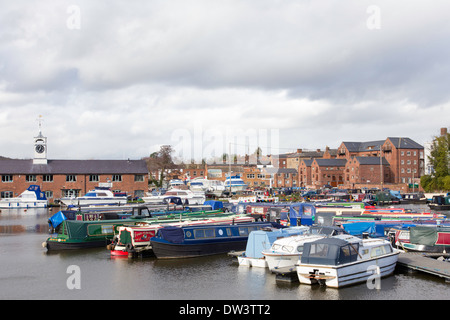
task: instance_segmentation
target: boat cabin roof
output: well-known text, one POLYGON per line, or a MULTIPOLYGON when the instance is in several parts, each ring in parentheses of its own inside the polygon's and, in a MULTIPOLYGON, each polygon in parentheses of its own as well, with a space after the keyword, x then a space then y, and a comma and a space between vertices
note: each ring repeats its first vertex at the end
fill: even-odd
POLYGON ((301 264, 337 265, 339 265, 356 261, 358 257, 359 243, 349 243, 351 242, 335 237, 328 238, 324 238, 304 244, 304 250, 301 259, 301 264))

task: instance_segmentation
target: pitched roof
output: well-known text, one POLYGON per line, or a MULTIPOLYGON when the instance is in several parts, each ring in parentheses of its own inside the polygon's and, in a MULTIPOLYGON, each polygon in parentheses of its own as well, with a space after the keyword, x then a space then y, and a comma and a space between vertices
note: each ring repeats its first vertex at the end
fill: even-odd
POLYGON ((300 163, 304 162, 307 167, 311 166, 311 165, 313 161, 313 159, 302 159, 300 163))
POLYGON ((48 160, 48 164, 33 164, 33 160, 29 159, 6 159, 4 160, 0 160, 0 174, 147 174, 148 172, 147 166, 145 160, 48 160))
POLYGON ((345 166, 347 159, 315 159, 315 160, 319 166, 345 166))
POLYGON ((422 149, 425 148, 421 145, 412 140, 413 139, 402 137, 388 137, 388 138, 397 149, 422 149))
POLYGON ((269 168, 265 168, 265 172, 269 173, 270 174, 278 174, 289 173, 296 174, 297 172, 297 170, 293 168, 282 168, 273 167, 269 168))
POLYGON ((358 152, 374 150, 380 150, 380 146, 386 141, 384 140, 376 140, 378 141, 358 142, 343 142, 344 146, 345 145, 349 152, 358 152))
MULTIPOLYGON (((354 157, 360 164, 361 165, 380 165, 380 158, 378 157, 354 157)), ((389 162, 384 158, 386 157, 382 157, 381 161, 383 165, 389 165, 389 162)))

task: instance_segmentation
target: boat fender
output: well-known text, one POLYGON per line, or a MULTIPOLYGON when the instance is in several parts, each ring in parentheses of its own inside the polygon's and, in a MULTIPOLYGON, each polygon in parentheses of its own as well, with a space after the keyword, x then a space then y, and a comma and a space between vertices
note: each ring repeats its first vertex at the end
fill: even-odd
POLYGON ((126 249, 128 252, 132 250, 133 249, 133 245, 131 243, 127 243, 126 245, 126 249))

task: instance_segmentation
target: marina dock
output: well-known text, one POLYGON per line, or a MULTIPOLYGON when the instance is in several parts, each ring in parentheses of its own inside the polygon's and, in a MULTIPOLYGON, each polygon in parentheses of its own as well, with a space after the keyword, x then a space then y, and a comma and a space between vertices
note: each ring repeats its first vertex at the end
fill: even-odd
POLYGON ((438 257, 442 257, 449 258, 450 254, 438 253, 414 253, 406 252, 400 254, 398 260, 397 265, 401 267, 406 268, 413 271, 418 271, 426 273, 443 278, 444 278, 446 282, 450 282, 450 263, 448 262, 437 260, 438 257))

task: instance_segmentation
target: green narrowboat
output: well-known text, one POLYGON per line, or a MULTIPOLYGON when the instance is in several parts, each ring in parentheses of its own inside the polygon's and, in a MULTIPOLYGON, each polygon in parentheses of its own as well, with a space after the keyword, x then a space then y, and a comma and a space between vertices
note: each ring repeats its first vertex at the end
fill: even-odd
POLYGON ((136 223, 123 219, 116 220, 83 221, 71 220, 66 220, 62 223, 56 236, 49 237, 42 245, 49 250, 58 250, 77 249, 99 247, 106 246, 112 239, 117 228, 124 225, 136 223))

